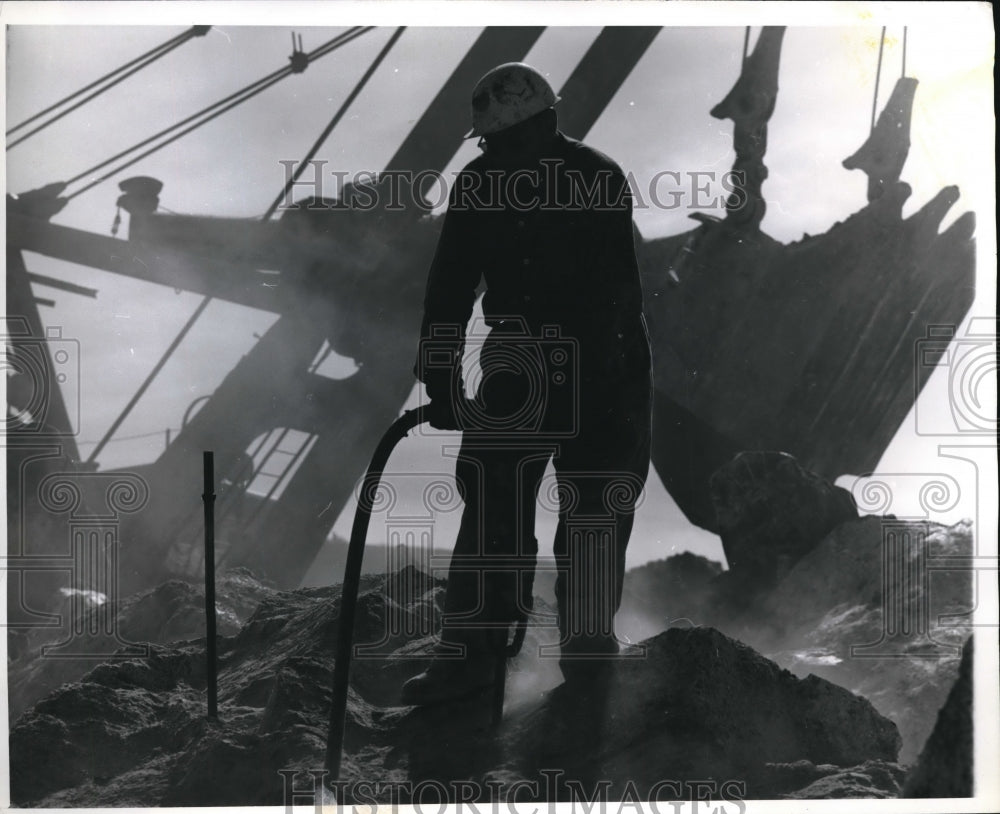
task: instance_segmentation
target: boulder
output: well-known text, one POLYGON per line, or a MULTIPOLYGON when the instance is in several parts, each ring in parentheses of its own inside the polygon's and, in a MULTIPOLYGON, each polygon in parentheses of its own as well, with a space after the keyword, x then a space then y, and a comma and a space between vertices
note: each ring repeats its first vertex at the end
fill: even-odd
POLYGON ((973 571, 961 565, 974 551, 971 523, 963 522, 951 526, 870 516, 842 524, 796 564, 783 580, 741 618, 719 627, 751 645, 797 675, 814 673, 869 699, 879 712, 897 723, 903 740, 899 761, 913 764, 934 726, 935 719, 958 675, 962 644, 969 635, 969 615, 974 607, 973 571), (886 590, 886 561, 890 535, 907 543, 894 549, 900 559, 886 590), (903 630, 902 618, 885 619, 885 605, 896 615, 903 613, 912 634, 890 637, 886 630, 903 630), (955 570, 926 569, 927 560, 955 563, 955 570))
POLYGON ((916 764, 906 777, 902 796, 910 798, 934 798, 971 797, 974 793, 973 775, 974 759, 973 714, 973 640, 970 636, 964 647, 958 677, 937 717, 936 725, 921 752, 916 764))
POLYGON ((750 645, 799 677, 814 673, 870 700, 878 711, 896 723, 903 740, 899 761, 914 764, 957 677, 962 645, 969 635, 970 614, 975 606, 974 571, 966 565, 975 552, 972 523, 964 521, 949 526, 923 521, 903 521, 893 517, 869 516, 840 524, 792 567, 778 584, 742 606, 726 593, 725 571, 704 584, 709 570, 688 553, 686 566, 678 557, 646 565, 625 574, 626 595, 618 619, 618 629, 631 635, 636 630, 649 637, 676 623, 709 625, 750 645), (886 637, 888 628, 903 629, 899 619, 885 620, 885 605, 906 613, 912 622, 918 613, 925 628, 918 636, 917 624, 911 626, 914 635, 886 637), (899 559, 886 593, 886 558, 891 544, 899 559), (943 570, 942 563, 949 563, 954 570, 943 570), (686 585, 678 576, 690 574, 686 585))
POLYGON ((567 776, 591 790, 600 779, 611 781, 611 795, 621 794, 629 783, 642 795, 663 779, 666 766, 672 778, 729 778, 745 780, 748 795, 757 796, 765 764, 800 760, 850 767, 868 760, 895 761, 901 741, 895 725, 877 713, 866 700, 813 675, 801 680, 751 649, 712 628, 671 629, 641 644, 611 669, 604 692, 596 694, 591 686, 562 685, 547 696, 541 706, 513 719, 504 738, 519 774, 536 779, 545 767, 562 766, 567 776))
POLYGON ((857 509, 850 493, 800 466, 792 456, 779 452, 753 451, 742 452, 712 475, 710 485, 719 533, 729 566, 728 580, 739 582, 739 589, 749 596, 775 584, 800 559, 838 525, 857 518, 857 509))

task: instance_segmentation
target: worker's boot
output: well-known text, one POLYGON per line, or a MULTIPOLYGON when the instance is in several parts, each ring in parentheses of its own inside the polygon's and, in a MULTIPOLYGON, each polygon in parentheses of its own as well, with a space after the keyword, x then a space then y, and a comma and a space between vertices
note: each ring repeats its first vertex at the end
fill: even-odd
POLYGON ((515 583, 510 574, 487 574, 485 577, 488 611, 481 616, 477 626, 443 629, 439 650, 428 669, 405 682, 401 691, 401 703, 405 705, 424 706, 465 699, 478 695, 494 685, 498 672, 498 660, 506 658, 507 628, 492 620, 509 617, 515 583), (506 615, 501 615, 497 608, 506 608, 506 615))
POLYGON ((477 695, 493 685, 497 655, 482 650, 470 651, 460 657, 437 655, 428 669, 405 682, 401 691, 400 702, 408 706, 426 706, 465 699, 477 695))
MULTIPOLYGON (((449 574, 445 602, 445 619, 441 635, 440 649, 428 669, 405 682, 401 690, 400 700, 403 705, 424 706, 460 700, 476 696, 494 685, 507 644, 507 627, 514 618, 516 583, 513 573, 482 569, 457 568, 453 566, 449 574), (461 624, 449 624, 448 618, 462 619, 461 624)), ((492 540, 488 551, 495 554, 498 548, 492 540)))

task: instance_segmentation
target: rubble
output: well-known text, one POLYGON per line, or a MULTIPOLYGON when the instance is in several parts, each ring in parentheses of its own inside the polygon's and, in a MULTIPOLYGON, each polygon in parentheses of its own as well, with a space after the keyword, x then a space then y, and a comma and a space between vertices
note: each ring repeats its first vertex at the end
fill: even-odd
MULTIPOLYGON (((359 602, 357 643, 371 646, 352 674, 343 780, 394 779, 402 784, 471 782, 482 794, 504 795, 532 783, 565 799, 597 784, 615 796, 632 788, 645 795, 662 778, 727 777, 739 781, 747 794, 767 789, 765 764, 806 760, 845 769, 873 761, 895 762, 900 743, 897 728, 865 700, 819 677, 798 678, 746 646, 711 628, 671 629, 642 643, 607 671, 606 692, 595 694, 591 686, 563 686, 511 705, 500 731, 489 736, 488 703, 478 698, 462 705, 423 709, 399 707, 395 695, 404 678, 424 668, 433 633, 440 621, 442 584, 411 567, 387 576, 365 576, 359 602), (553 765, 561 770, 558 779, 542 772, 553 765)), ((205 720, 203 640, 151 646, 151 657, 110 661, 46 696, 17 720, 11 732, 12 798, 18 805, 64 806, 181 805, 281 805, 287 770, 319 770, 323 763, 340 595, 338 587, 269 593, 240 631, 219 638, 219 720, 205 720)), ((540 661, 536 631, 514 669, 540 661)))

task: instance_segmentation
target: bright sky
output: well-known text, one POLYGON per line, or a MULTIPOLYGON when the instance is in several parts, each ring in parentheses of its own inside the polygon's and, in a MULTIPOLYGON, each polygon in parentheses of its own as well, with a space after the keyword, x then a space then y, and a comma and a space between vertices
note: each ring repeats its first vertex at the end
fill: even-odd
MULTIPOLYGON (((912 214, 945 185, 958 184, 963 195, 943 224, 972 209, 978 217, 979 278, 976 314, 992 314, 995 295, 993 123, 993 29, 986 5, 952 3, 944 15, 904 4, 867 12, 805 15, 786 6, 768 9, 774 23, 800 21, 785 33, 777 105, 769 127, 766 232, 783 242, 822 232, 865 205, 866 176, 840 166, 867 138, 882 23, 887 23, 879 109, 901 71, 903 22, 908 22, 906 72, 919 80, 912 125, 912 148, 902 178, 914 188, 903 214, 912 214), (801 25, 828 19, 836 26, 801 25)), ((391 34, 397 11, 377 29, 71 202, 52 222, 109 235, 120 179, 149 174, 165 182, 160 205, 174 212, 231 217, 259 217, 282 186, 282 160, 301 158, 391 34)), ((300 32, 307 52, 345 29, 315 27, 315 22, 348 23, 275 5, 251 28, 237 5, 207 5, 204 22, 224 21, 103 96, 8 153, 6 189, 17 194, 70 176, 288 63, 292 31, 300 32)), ((717 28, 718 10, 700 6, 703 26, 691 26, 684 9, 664 5, 637 22, 670 25, 660 33, 585 140, 616 158, 642 186, 661 170, 723 172, 732 165, 731 124, 708 116, 736 80, 748 7, 717 28)), ((202 297, 27 253, 28 269, 98 289, 96 300, 37 286, 36 295, 56 300, 56 308, 41 308, 43 320, 79 342, 81 378, 80 448, 86 457, 199 303, 202 297)), ((27 25, 27 11, 6 3, 7 128, 105 73, 188 28, 188 16, 160 26, 138 26, 135 14, 100 12, 117 25, 27 25)), ((381 170, 479 32, 479 27, 409 27, 318 156, 333 170, 381 170)), ((275 316, 215 300, 98 460, 104 469, 152 462, 163 449, 166 428, 177 429, 192 400, 209 394, 275 316)), ((943 436, 919 434, 916 414, 906 421, 878 469, 890 473, 949 472, 963 487, 959 501, 933 518, 948 521, 982 513, 971 465, 939 456, 943 436)), ((630 565, 689 548, 721 560, 718 541, 684 522, 654 475, 639 513, 630 551, 630 565)), ((596 27, 551 27, 526 57, 559 89, 600 30, 596 27)), ((946 434, 950 425, 947 370, 934 376, 918 406, 924 425, 946 434)), ((686 211, 639 210, 636 221, 645 237, 669 236, 692 227, 686 211)), ((69 21, 74 4, 43 4, 34 11, 53 23, 69 21)), ((476 154, 471 141, 452 160, 445 177, 476 154)), ((407 454, 440 461, 439 450, 416 446, 407 454)), ((901 515, 918 511, 914 503, 893 509, 901 515)), ((526 11, 507 23, 534 23, 526 11)), ((346 536, 349 509, 336 526, 346 536)))

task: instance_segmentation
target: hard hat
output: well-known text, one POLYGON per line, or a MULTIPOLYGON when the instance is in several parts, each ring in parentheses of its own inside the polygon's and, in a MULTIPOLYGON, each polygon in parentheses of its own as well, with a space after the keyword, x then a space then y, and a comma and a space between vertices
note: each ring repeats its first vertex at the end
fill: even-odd
POLYGON ((488 72, 477 82, 472 95, 472 128, 463 138, 470 138, 497 132, 519 123, 554 105, 560 100, 542 74, 530 66, 520 62, 510 62, 499 65, 488 72))
POLYGON ((132 215, 154 214, 159 205, 159 200, 158 196, 163 187, 163 183, 157 179, 146 176, 137 176, 123 180, 118 185, 123 194, 116 200, 116 205, 124 209, 132 215))

